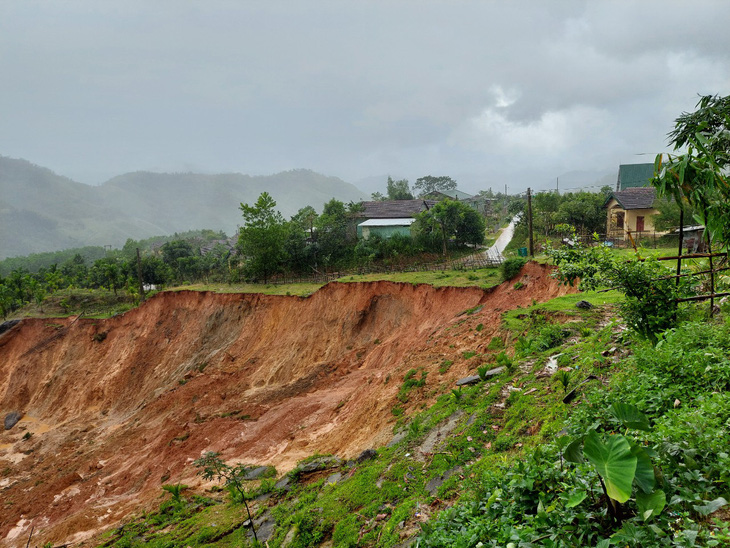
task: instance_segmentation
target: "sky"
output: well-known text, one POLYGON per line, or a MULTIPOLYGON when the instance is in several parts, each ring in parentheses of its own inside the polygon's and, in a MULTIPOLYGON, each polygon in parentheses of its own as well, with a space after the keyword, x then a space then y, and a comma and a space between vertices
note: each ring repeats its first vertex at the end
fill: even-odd
POLYGON ((679 113, 693 110, 700 94, 730 94, 730 3, 724 0, 544 1, 268 0, 264 1, 0 0, 0 155, 22 158, 83 183, 98 184, 123 172, 138 171, 269 174, 304 167, 366 187, 389 176, 414 179, 426 175, 450 175, 468 192, 507 185, 510 193, 551 185, 559 175, 581 170, 587 186, 597 173, 616 172, 620 163, 652 162, 657 153, 669 150, 666 136, 679 113))

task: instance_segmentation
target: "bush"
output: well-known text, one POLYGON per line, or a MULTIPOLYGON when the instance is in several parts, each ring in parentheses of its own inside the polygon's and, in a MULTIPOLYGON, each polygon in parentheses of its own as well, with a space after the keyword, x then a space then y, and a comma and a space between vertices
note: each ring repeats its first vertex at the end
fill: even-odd
POLYGON ((507 281, 512 279, 519 274, 520 271, 527 261, 523 258, 512 258, 504 261, 500 266, 500 270, 502 278, 502 281, 507 281))

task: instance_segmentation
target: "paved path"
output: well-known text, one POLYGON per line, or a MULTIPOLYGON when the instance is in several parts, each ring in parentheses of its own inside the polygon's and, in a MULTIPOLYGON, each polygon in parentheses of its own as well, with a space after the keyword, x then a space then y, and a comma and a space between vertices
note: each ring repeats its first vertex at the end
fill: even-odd
POLYGON ((500 234, 493 246, 486 250, 485 253, 487 257, 496 261, 500 262, 504 260, 502 253, 511 240, 513 236, 516 222, 519 220, 519 216, 515 216, 504 230, 500 234))

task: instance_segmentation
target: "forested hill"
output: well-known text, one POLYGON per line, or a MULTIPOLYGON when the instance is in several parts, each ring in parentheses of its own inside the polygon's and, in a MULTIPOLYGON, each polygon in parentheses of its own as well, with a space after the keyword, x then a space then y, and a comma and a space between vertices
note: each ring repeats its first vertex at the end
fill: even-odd
POLYGON ((24 160, 0 157, 0 258, 89 245, 106 245, 121 246, 129 238, 138 239, 196 229, 208 228, 232 234, 241 223, 240 202, 252 203, 264 189, 277 200, 277 208, 287 218, 306 205, 311 205, 320 212, 323 204, 333 197, 345 202, 361 200, 366 196, 352 185, 338 178, 325 176, 309 170, 294 170, 268 176, 250 176, 236 173, 211 175, 188 173, 168 174, 137 172, 120 175, 99 186, 84 185, 24 160))

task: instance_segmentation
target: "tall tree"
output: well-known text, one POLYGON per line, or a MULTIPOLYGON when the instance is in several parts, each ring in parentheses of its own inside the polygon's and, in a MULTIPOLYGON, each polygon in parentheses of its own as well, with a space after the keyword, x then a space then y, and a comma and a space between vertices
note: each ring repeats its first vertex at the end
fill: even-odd
POLYGON ((462 202, 447 199, 437 203, 429 209, 420 213, 416 216, 417 222, 416 230, 421 232, 420 236, 433 240, 436 233, 440 233, 443 253, 446 253, 448 242, 453 239, 457 247, 465 244, 478 245, 483 243, 485 226, 482 216, 475 210, 462 202))
POLYGON ((262 279, 265 284, 272 274, 280 270, 284 255, 284 244, 286 236, 285 222, 281 214, 275 209, 277 203, 267 192, 263 192, 254 205, 240 203, 244 224, 239 233, 238 249, 245 259, 245 268, 248 274, 257 279, 262 279))
POLYGON ((387 196, 389 200, 412 200, 414 197, 409 187, 409 183, 407 179, 402 179, 395 181, 389 176, 387 182, 387 196))
POLYGON ((417 179, 414 185, 414 189, 418 191, 419 197, 436 191, 441 191, 456 190, 457 182, 448 176, 433 176, 429 175, 417 179))

